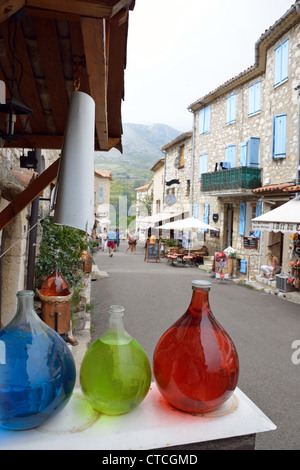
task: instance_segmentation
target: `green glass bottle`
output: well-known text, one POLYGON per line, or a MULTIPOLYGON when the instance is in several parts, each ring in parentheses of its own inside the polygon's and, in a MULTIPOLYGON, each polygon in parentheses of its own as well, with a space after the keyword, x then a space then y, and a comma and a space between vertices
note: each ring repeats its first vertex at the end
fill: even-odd
POLYGON ((107 331, 92 344, 84 356, 80 371, 80 381, 82 393, 93 408, 105 414, 112 415, 117 415, 126 413, 130 411, 140 404, 147 394, 149 390, 151 382, 151 367, 147 356, 140 344, 126 331, 123 322, 124 307, 117 305, 112 305, 109 310, 109 325, 107 331))

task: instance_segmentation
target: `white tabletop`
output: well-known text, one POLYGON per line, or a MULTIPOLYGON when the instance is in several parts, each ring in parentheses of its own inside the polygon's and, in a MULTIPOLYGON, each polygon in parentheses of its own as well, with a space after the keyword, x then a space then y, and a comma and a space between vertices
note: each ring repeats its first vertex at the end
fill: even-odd
POLYGON ((206 414, 196 415, 184 413, 174 409, 166 403, 156 387, 152 382, 149 393, 141 404, 128 414, 117 416, 107 416, 98 413, 88 404, 82 395, 80 389, 76 388, 67 406, 56 416, 38 428, 26 431, 7 431, 0 428, 0 449, 6 450, 143 450, 164 448, 170 446, 228 438, 275 430, 276 426, 242 391, 237 388, 231 398, 215 411, 206 414))

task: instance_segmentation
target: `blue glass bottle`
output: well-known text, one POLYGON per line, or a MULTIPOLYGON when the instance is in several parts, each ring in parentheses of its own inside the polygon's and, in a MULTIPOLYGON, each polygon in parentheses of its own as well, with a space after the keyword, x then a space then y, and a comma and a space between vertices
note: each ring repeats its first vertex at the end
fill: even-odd
POLYGON ((71 352, 62 338, 51 328, 40 319, 35 311, 33 302, 34 296, 33 291, 24 290, 17 293, 18 302, 16 315, 11 322, 0 331, 0 427, 11 430, 23 430, 38 427, 65 407, 72 394, 76 378, 76 372, 75 363, 71 352))

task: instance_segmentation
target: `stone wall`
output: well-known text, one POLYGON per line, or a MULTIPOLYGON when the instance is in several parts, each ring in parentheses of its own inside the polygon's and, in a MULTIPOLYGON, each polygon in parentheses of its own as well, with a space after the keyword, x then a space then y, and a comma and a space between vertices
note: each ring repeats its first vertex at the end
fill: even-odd
MULTIPOLYGON (((211 250, 226 248, 227 207, 231 203, 233 210, 233 247, 237 253, 237 257, 247 261, 247 276, 250 277, 257 273, 258 268, 270 244, 270 235, 266 233, 261 234, 258 250, 251 250, 243 248, 243 239, 239 234, 239 204, 243 201, 255 204, 259 196, 242 192, 233 196, 227 196, 225 191, 219 194, 201 193, 201 183, 199 179, 199 156, 206 153, 208 157, 207 172, 214 172, 216 162, 225 161, 225 148, 230 145, 236 145, 236 167, 240 166, 240 146, 242 142, 249 141, 250 137, 256 137, 260 139, 260 145, 259 166, 262 170, 262 185, 280 184, 295 181, 297 156, 298 100, 298 94, 295 88, 299 84, 300 61, 300 51, 298 45, 300 41, 300 26, 298 25, 283 36, 267 51, 266 71, 250 81, 236 87, 211 102, 210 129, 206 134, 199 134, 199 113, 195 112, 195 141, 193 191, 193 204, 210 203, 210 214, 215 213, 219 215, 219 220, 217 225, 221 228, 220 239, 212 240, 207 236, 207 243, 211 250), (287 114, 286 158, 272 159, 273 133, 273 117, 281 113, 287 114), (274 88, 275 48, 288 37, 289 39, 289 63, 288 80, 274 88), (249 96, 249 85, 261 80, 261 101, 260 112, 250 117, 248 116, 249 96), (236 122, 226 126, 226 116, 227 96, 232 93, 236 93, 236 122)), ((283 249, 284 257, 283 270, 288 269, 287 238, 285 236, 283 249)), ((269 205, 263 204, 262 213, 271 209, 269 205)), ((210 217, 209 223, 213 222, 210 217)))

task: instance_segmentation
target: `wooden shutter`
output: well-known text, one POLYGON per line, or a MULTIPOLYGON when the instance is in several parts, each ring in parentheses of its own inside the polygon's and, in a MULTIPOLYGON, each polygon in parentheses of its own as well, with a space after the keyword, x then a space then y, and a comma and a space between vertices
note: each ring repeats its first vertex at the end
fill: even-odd
POLYGON ((204 132, 204 109, 201 109, 199 112, 199 134, 203 134, 204 132))
POLYGON ((274 117, 273 126, 273 157, 274 159, 281 158, 285 158, 286 156, 286 121, 287 117, 285 113, 284 115, 278 115, 274 117))
POLYGON ((99 188, 98 197, 98 201, 99 203, 103 203, 103 188, 101 185, 99 188))
MULTIPOLYGON (((261 214, 262 206, 262 202, 260 201, 258 201, 256 205, 256 217, 259 217, 261 214)), ((254 233, 254 235, 256 238, 260 238, 260 230, 256 230, 254 233)))
POLYGON ((287 79, 288 77, 288 59, 289 45, 289 41, 288 39, 284 41, 282 45, 281 64, 281 81, 283 81, 287 79))
POLYGON ((261 82, 257 82, 254 86, 254 92, 255 90, 254 97, 254 112, 257 113, 260 111, 261 99, 261 82))
MULTIPOLYGON (((205 203, 204 208, 204 222, 207 224, 209 224, 209 203, 205 203)), ((207 229, 203 230, 206 232, 207 232, 207 229)))
POLYGON ((239 225, 239 235, 244 236, 245 234, 245 229, 246 211, 246 202, 241 202, 240 204, 240 208, 239 225))
POLYGON ((195 203, 194 206, 194 217, 197 218, 198 218, 199 212, 199 204, 195 203))
POLYGON ((228 146, 225 150, 225 161, 229 163, 231 165, 228 167, 233 168, 235 167, 235 146, 228 146))
POLYGON ((231 94, 227 99, 227 107, 226 120, 226 124, 228 124, 232 123, 236 121, 236 94, 231 94))
POLYGON ((202 174, 207 173, 207 154, 201 154, 199 160, 199 179, 203 178, 202 177, 202 174))
POLYGON ((249 167, 253 167, 258 168, 259 164, 259 153, 260 139, 258 138, 251 137, 249 143, 249 167))
POLYGON ((247 166, 247 151, 248 145, 247 141, 245 141, 241 143, 241 147, 240 162, 240 166, 245 167, 247 166))

